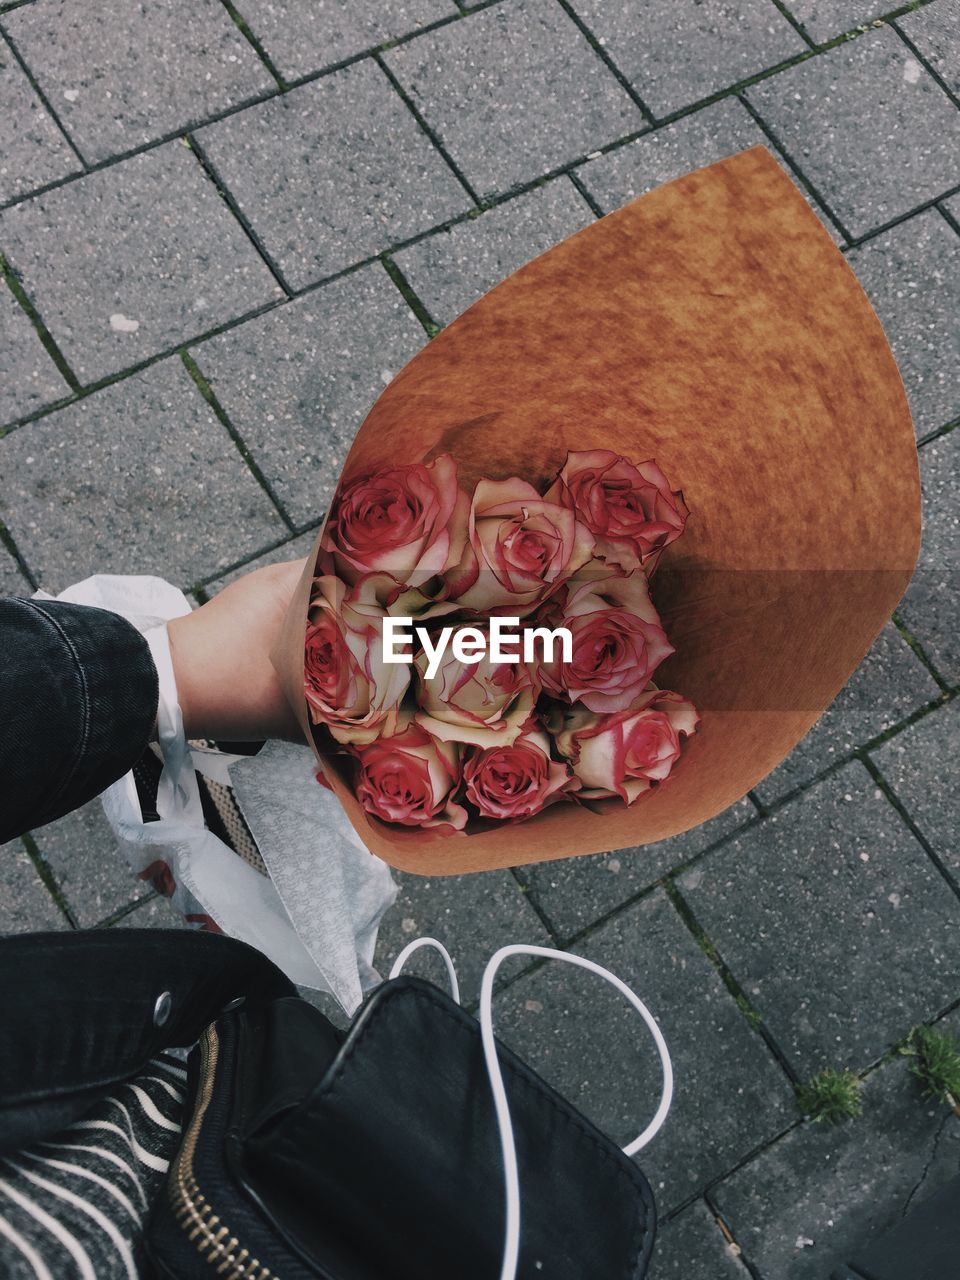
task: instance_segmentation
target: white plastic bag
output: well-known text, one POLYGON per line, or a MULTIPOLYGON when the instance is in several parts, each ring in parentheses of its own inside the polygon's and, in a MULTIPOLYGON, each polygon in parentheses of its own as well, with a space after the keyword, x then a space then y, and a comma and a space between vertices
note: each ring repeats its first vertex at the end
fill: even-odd
POLYGON ((215 926, 261 950, 299 985, 331 993, 349 1014, 359 1005, 364 991, 380 982, 372 963, 378 925, 397 893, 388 866, 365 849, 332 793, 318 784, 310 748, 270 742, 253 758, 191 750, 185 739, 165 623, 191 610, 182 592, 157 577, 97 575, 67 589, 57 599, 108 609, 125 617, 147 638, 159 676, 158 737, 164 763, 156 802, 160 821, 144 822, 132 772, 107 789, 101 798, 106 816, 135 874, 161 885, 174 906, 190 923, 215 926), (270 875, 264 877, 205 827, 195 769, 231 786, 270 875))

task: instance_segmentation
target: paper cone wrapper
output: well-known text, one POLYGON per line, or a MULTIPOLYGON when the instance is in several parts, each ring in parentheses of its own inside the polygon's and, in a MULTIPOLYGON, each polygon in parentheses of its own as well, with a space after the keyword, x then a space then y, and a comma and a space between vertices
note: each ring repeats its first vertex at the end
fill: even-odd
MULTIPOLYGON (((452 453, 467 491, 482 477, 520 476, 541 488, 553 481, 569 450, 610 449, 635 461, 654 458, 692 510, 684 535, 665 552, 651 589, 676 654, 658 669, 656 683, 694 701, 703 718, 670 779, 629 807, 618 801, 554 805, 529 821, 465 835, 394 829, 368 817, 328 760, 325 773, 367 848, 398 868, 429 875, 461 873, 648 844, 700 825, 738 800, 786 756, 843 686, 902 595, 916 561, 920 530, 918 467, 914 435, 901 379, 879 322, 847 263, 807 203, 765 148, 758 147, 658 188, 568 238, 486 294, 412 359, 379 397, 357 434, 343 476, 452 453)), ((308 741, 312 741, 303 692, 303 640, 315 554, 301 580, 274 659, 308 741)))

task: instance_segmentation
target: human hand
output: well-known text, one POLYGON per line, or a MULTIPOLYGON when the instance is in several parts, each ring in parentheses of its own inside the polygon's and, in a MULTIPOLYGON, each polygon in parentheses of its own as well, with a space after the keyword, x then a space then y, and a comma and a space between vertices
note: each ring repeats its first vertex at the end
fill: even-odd
POLYGON ((238 579, 197 610, 168 624, 169 641, 186 737, 230 741, 256 741, 272 737, 301 743, 303 736, 295 716, 283 692, 270 656, 306 561, 300 560, 262 567, 238 579))

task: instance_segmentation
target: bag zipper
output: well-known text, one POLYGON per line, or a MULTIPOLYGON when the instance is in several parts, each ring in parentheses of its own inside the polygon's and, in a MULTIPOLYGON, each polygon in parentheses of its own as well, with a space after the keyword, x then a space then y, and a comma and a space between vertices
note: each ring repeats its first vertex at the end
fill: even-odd
POLYGON ((194 1171, 194 1158, 203 1122, 212 1100, 219 1050, 219 1040, 215 1025, 210 1025, 204 1032, 200 1042, 200 1081, 195 1109, 180 1148, 172 1164, 167 1184, 170 1202, 176 1220, 207 1263, 216 1266, 216 1274, 224 1280, 278 1280, 276 1274, 253 1257, 221 1220, 200 1190, 194 1171))

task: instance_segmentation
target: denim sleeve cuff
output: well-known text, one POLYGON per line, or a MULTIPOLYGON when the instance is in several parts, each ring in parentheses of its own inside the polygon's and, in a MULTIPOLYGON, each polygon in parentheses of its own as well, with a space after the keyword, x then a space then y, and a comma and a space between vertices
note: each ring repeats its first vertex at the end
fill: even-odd
POLYGON ((0 808, 0 842, 56 819, 100 793, 130 769, 148 744, 157 709, 158 685, 156 670, 146 641, 132 625, 118 615, 97 608, 56 601, 0 598, 0 647, 6 655, 0 680, 0 769, 4 802, 0 808))

